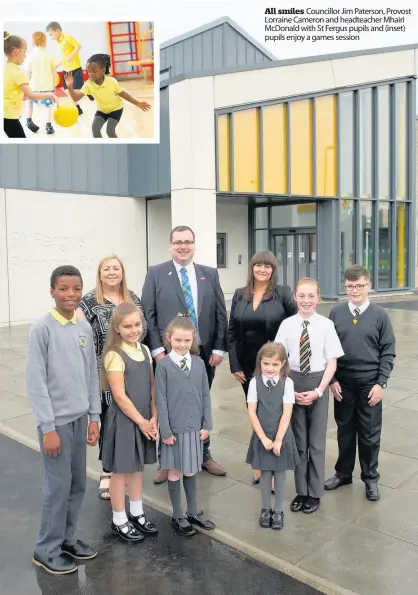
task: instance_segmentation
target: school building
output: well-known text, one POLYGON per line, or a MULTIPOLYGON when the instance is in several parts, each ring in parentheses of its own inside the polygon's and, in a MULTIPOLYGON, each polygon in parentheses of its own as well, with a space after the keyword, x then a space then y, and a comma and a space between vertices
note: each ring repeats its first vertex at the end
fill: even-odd
POLYGON ((351 263, 362 263, 370 269, 376 293, 411 292, 418 284, 416 249, 416 79, 418 72, 418 44, 279 61, 226 17, 163 44, 160 49, 160 145, 65 145, 45 146, 1 145, 0 168, 0 324, 27 322, 42 314, 48 305, 48 277, 53 267, 66 262, 81 267, 88 288, 94 284, 97 263, 104 254, 115 252, 125 260, 129 286, 140 294, 147 267, 168 259, 168 236, 172 225, 189 224, 197 234, 197 261, 217 267, 226 296, 245 283, 249 259, 257 250, 270 249, 277 255, 281 281, 290 285, 305 274, 319 279, 323 298, 335 299, 344 294, 342 271, 351 263))

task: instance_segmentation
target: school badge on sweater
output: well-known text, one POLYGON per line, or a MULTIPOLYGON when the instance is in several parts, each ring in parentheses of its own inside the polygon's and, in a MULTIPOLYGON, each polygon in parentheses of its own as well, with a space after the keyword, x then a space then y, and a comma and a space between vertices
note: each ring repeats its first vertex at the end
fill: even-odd
POLYGON ((80 336, 79 339, 79 343, 81 347, 86 348, 87 346, 87 338, 84 336, 80 336))

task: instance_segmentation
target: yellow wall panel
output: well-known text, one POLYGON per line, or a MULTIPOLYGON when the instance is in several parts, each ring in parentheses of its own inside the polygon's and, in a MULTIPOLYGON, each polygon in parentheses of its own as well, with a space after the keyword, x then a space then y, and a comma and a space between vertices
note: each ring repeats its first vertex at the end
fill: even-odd
POLYGON ((286 141, 286 104, 270 105, 263 108, 263 177, 263 193, 287 194, 287 164, 286 141))
POLYGON ((310 99, 290 102, 290 158, 291 176, 290 193, 294 195, 312 195, 312 112, 310 99))
POLYGON ((233 158, 234 186, 233 190, 236 192, 259 192, 259 118, 257 109, 247 109, 239 111, 233 113, 233 158))
POLYGON ((230 191, 230 125, 229 114, 228 114, 218 116, 218 132, 217 130, 218 138, 217 140, 218 144, 218 191, 230 191))
POLYGON ((329 95, 316 98, 315 103, 315 123, 316 179, 316 194, 319 196, 336 196, 337 192, 337 141, 336 136, 337 104, 335 95, 329 95))

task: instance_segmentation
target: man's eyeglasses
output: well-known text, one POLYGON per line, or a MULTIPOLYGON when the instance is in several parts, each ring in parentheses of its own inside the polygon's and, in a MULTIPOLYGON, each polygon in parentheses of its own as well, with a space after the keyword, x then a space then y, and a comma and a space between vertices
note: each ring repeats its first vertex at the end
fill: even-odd
POLYGON ((365 287, 369 285, 369 282, 365 284, 359 284, 351 286, 345 285, 345 287, 346 291, 350 292, 354 290, 358 291, 362 291, 365 287))
POLYGON ((172 245, 178 247, 185 245, 183 246, 190 246, 194 244, 196 242, 189 240, 185 240, 187 241, 175 241, 171 242, 172 245))

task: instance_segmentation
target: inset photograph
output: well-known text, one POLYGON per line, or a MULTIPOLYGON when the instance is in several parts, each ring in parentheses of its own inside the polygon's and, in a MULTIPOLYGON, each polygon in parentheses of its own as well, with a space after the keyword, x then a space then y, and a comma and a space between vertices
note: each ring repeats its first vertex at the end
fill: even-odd
POLYGON ((153 20, 133 22, 74 22, 58 21, 4 22, 4 136, 17 142, 68 143, 102 139, 106 142, 115 142, 158 143, 159 87, 153 74, 158 71, 158 45, 155 41, 153 20))

